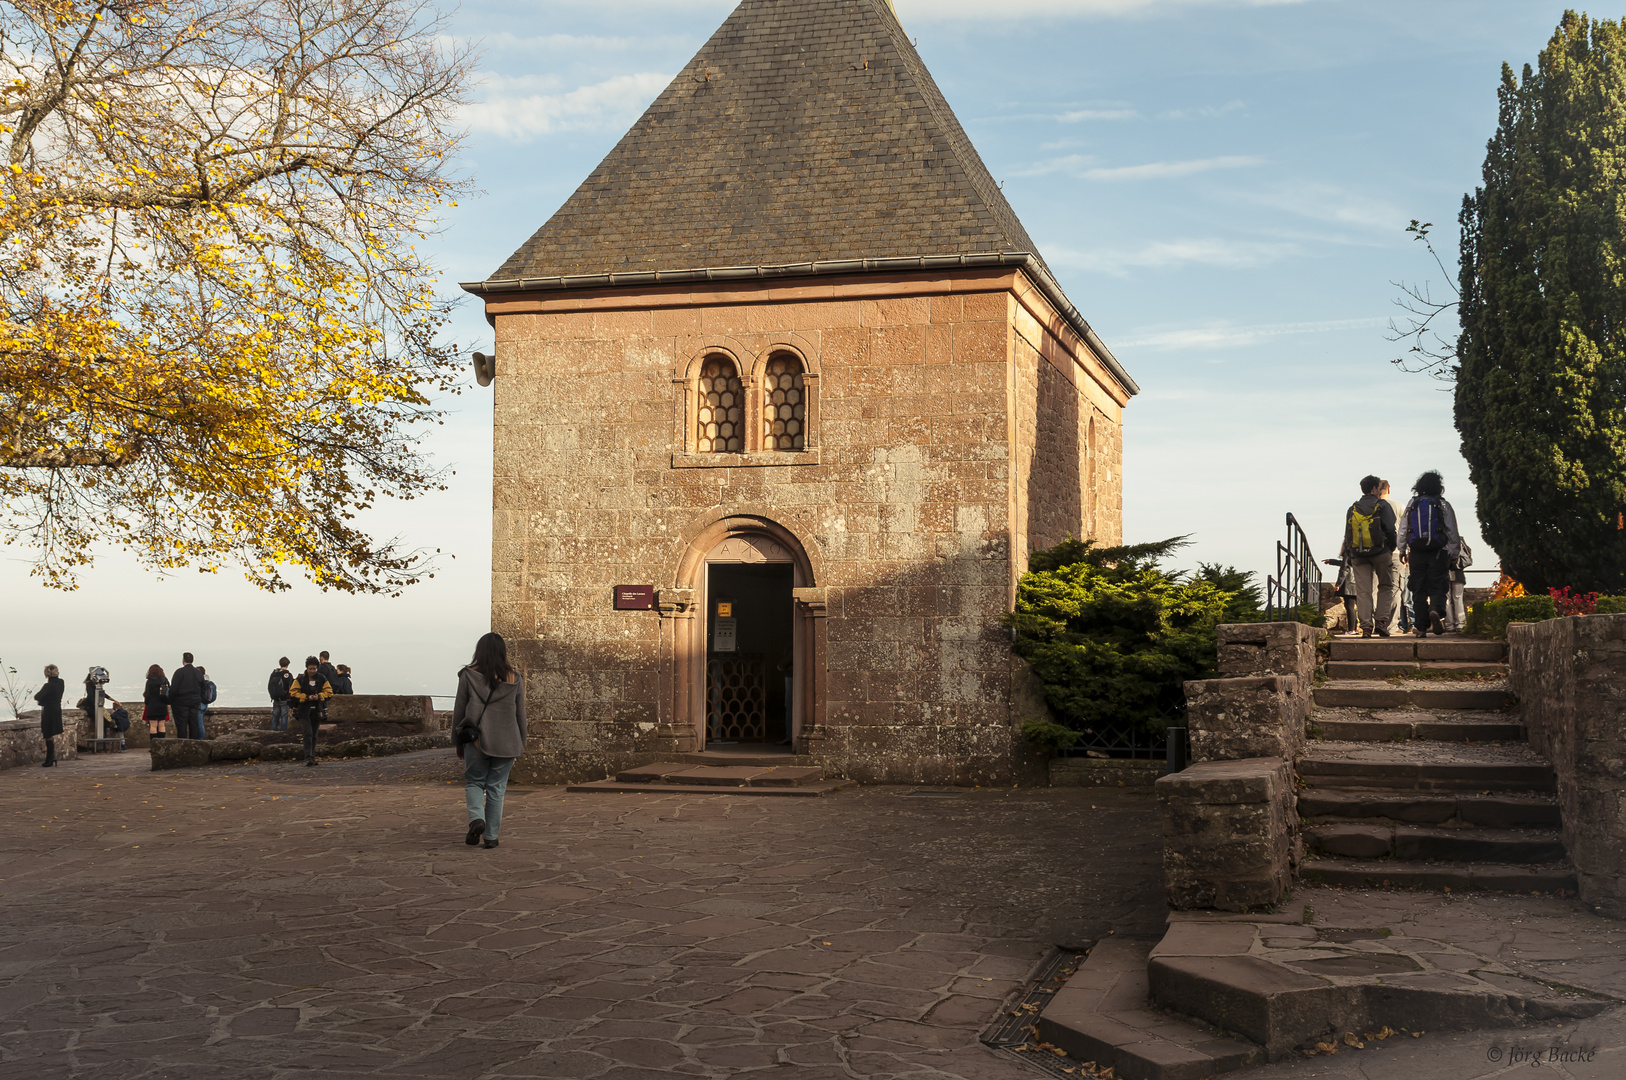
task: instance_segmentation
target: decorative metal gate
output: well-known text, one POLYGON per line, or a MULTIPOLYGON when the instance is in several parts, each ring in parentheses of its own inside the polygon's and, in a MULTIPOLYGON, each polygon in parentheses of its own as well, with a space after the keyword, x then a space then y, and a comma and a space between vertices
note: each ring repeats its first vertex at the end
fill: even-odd
POLYGON ((736 653, 710 656, 707 667, 708 718, 708 740, 724 742, 764 742, 766 738, 766 662, 763 654, 736 653))

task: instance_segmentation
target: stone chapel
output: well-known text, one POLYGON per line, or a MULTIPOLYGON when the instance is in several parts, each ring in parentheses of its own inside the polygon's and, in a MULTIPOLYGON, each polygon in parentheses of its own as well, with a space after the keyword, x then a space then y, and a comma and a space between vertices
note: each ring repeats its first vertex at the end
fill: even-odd
POLYGON ((1030 552, 1073 535, 1122 542, 1122 411, 1138 387, 1060 288, 884 0, 744 0, 566 203, 486 280, 462 286, 482 299, 495 334, 492 622, 525 674, 531 741, 514 774, 519 782, 565 782, 699 751, 785 753, 859 780, 976 784, 1017 783, 1032 774, 1020 726, 1044 708, 1002 625, 1030 552))

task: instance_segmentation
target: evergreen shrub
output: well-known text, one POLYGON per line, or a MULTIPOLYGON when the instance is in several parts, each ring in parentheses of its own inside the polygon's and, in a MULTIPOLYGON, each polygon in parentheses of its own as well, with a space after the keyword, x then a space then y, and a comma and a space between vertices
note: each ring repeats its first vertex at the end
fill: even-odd
MULTIPOLYGON (((1217 669, 1216 627, 1221 623, 1261 621, 1260 596, 1248 572, 1206 564, 1195 574, 1162 570, 1157 564, 1185 544, 1185 537, 1138 545, 1103 547, 1071 539, 1030 557, 1030 570, 1019 582, 1016 610, 1005 619, 1013 634, 1013 650, 1030 664, 1043 684, 1046 700, 1063 726, 1078 732, 1133 729, 1155 735, 1185 715, 1184 681, 1214 677, 1217 669)), ((1028 737, 1045 745, 1061 745, 1055 733, 1034 721, 1028 737)))
POLYGON ((1504 639, 1509 622, 1535 622, 1549 620, 1558 616, 1552 596, 1522 596, 1482 602, 1471 608, 1464 630, 1468 635, 1504 639))

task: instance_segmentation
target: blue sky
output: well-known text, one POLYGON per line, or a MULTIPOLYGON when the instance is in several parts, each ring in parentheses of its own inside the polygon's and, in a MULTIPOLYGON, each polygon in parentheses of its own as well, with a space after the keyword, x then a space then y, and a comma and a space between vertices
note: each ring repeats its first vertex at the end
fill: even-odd
MULTIPOLYGON (((1456 208, 1479 176, 1502 61, 1532 63, 1566 6, 1541 0, 1000 0, 897 0, 898 14, 994 175, 1073 300, 1144 388, 1127 410, 1126 523, 1131 540, 1194 533, 1188 557, 1268 572, 1286 511, 1304 520, 1317 556, 1335 555, 1342 516, 1363 473, 1377 472, 1404 488, 1425 468, 1441 468, 1471 543, 1478 529, 1446 392, 1389 364, 1397 349, 1384 339, 1397 279, 1444 281, 1403 229, 1413 217, 1435 222, 1449 266, 1454 264, 1456 208)), ((362 691, 447 693, 489 615, 490 395, 470 387, 427 448, 455 474, 450 492, 376 514, 378 530, 443 553, 438 576, 399 599, 334 597, 303 586, 276 597, 258 593, 233 573, 154 578, 113 552, 69 596, 40 588, 15 548, 0 567, 6 610, 0 660, 31 678, 48 661, 72 675, 100 662, 128 692, 151 661, 174 667, 183 648, 197 653, 221 685, 223 704, 258 704, 275 658, 327 648, 356 667, 362 691)), ((733 8, 729 0, 469 1, 455 17, 456 33, 484 49, 463 163, 480 191, 445 217, 436 244, 447 287, 486 276, 556 209, 733 8)), ((490 343, 490 332, 471 298, 454 321, 451 338, 470 350, 490 343)), ((1475 542, 1480 567, 1494 565, 1494 554, 1475 542)))

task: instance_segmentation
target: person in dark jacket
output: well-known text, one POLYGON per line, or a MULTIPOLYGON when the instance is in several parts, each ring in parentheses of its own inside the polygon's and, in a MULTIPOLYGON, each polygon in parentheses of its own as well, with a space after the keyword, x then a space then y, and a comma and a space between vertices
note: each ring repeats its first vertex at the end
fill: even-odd
POLYGON ((1358 613, 1362 636, 1369 638, 1376 632, 1380 637, 1389 637, 1398 571, 1396 518, 1392 507, 1379 494, 1383 481, 1374 475, 1368 475, 1360 481, 1362 497, 1347 511, 1341 557, 1349 561, 1353 574, 1358 604, 1358 613))
MULTIPOLYGON (((334 694, 338 692, 338 671, 330 661, 330 653, 326 650, 322 650, 319 655, 319 672, 327 681, 334 694)), ((323 701, 321 716, 322 722, 328 722, 326 700, 323 701)))
POLYGON ((1460 557, 1461 537, 1453 507, 1444 498, 1443 478, 1439 472, 1431 470, 1421 474, 1413 487, 1414 497, 1409 501, 1400 523, 1398 536, 1402 559, 1409 565, 1413 602, 1413 633, 1421 639, 1431 630, 1437 635, 1443 635, 1446 629, 1445 614, 1449 609, 1451 565, 1460 557))
POLYGON ((290 689, 295 677, 289 669, 290 659, 282 656, 279 660, 279 667, 270 674, 268 681, 268 693, 272 703, 271 731, 287 731, 289 726, 290 704, 291 700, 290 689))
POLYGON ((354 695, 351 671, 348 665, 341 664, 336 666, 336 674, 332 679, 336 695, 354 695))
POLYGON ((202 707, 204 678, 201 672, 193 666, 194 655, 187 651, 183 656, 183 665, 174 672, 170 681, 170 704, 174 715, 177 738, 191 738, 194 728, 199 722, 199 711, 202 707))
POLYGON ((486 849, 498 847, 503 801, 507 780, 515 759, 525 751, 527 732, 523 680, 507 660, 505 639, 494 632, 480 637, 471 663, 460 671, 452 724, 457 755, 463 759, 468 827, 465 842, 472 847, 483 842, 486 849))
POLYGON ((169 717, 168 702, 169 683, 160 664, 153 664, 148 668, 143 695, 144 706, 143 717, 147 724, 150 738, 157 739, 166 737, 166 725, 169 717))
POLYGON ((319 725, 322 720, 326 701, 332 696, 332 687, 321 673, 318 659, 314 656, 307 658, 305 671, 296 677, 290 687, 290 695, 296 706, 304 735, 304 745, 306 756, 306 766, 316 766, 316 739, 319 725))
POLYGON ((41 767, 54 767, 57 763, 56 740, 64 731, 61 701, 65 691, 65 682, 60 678, 58 666, 52 664, 45 667, 43 672, 46 682, 35 695, 34 700, 41 708, 41 730, 45 748, 45 757, 41 767))

